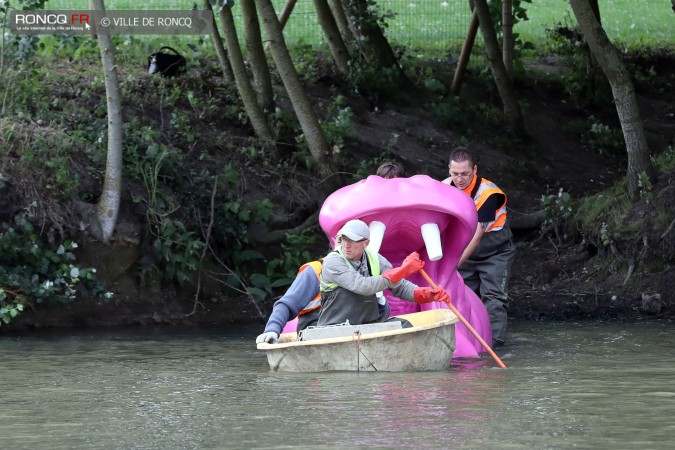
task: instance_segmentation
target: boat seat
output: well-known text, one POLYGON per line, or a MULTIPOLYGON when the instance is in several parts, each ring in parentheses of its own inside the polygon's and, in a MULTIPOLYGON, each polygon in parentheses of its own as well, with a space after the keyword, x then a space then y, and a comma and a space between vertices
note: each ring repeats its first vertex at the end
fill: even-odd
POLYGON ((340 337, 351 336, 359 332, 361 335, 380 332, 398 330, 403 328, 401 321, 397 321, 356 325, 351 325, 348 321, 342 324, 332 325, 319 327, 315 326, 311 326, 300 332, 299 340, 306 341, 320 339, 340 337))

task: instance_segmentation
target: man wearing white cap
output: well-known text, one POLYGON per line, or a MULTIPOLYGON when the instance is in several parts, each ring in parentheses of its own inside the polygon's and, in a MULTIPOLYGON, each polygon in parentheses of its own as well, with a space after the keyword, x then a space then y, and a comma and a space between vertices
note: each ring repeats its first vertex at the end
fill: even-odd
MULTIPOLYGON (((298 333, 310 326, 316 326, 321 309, 320 276, 323 262, 323 258, 316 261, 309 262, 300 267, 295 279, 284 295, 274 303, 273 308, 264 330, 256 339, 256 343, 276 343, 283 329, 287 322, 297 316, 298 321, 296 329, 298 333)), ((378 307, 378 321, 388 319, 390 312, 390 306, 386 303, 379 302, 378 307)))
POLYGON ((404 278, 420 270, 425 265, 416 252, 411 253, 398 268, 394 268, 386 258, 366 248, 369 243, 370 233, 368 225, 360 220, 349 220, 336 235, 338 247, 326 256, 322 267, 320 288, 321 292, 321 310, 317 325, 322 326, 343 323, 348 320, 351 325, 370 323, 382 320, 378 315, 378 300, 377 293, 388 289, 396 296, 402 299, 419 303, 427 303, 433 301, 449 301, 448 295, 443 288, 419 287, 404 278))

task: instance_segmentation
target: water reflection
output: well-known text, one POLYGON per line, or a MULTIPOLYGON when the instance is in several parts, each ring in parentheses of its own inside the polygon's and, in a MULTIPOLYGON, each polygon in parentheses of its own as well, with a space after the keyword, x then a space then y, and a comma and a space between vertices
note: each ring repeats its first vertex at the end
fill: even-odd
POLYGON ((673 440, 675 408, 675 355, 675 334, 671 323, 514 323, 509 345, 497 352, 510 368, 498 370, 491 358, 455 360, 448 371, 425 373, 336 373, 298 374, 269 372, 265 356, 252 343, 258 329, 217 328, 206 330, 113 330, 102 333, 52 334, 0 337, 0 363, 4 390, 0 415, 1 448, 277 448, 281 447, 478 448, 567 448, 571 447, 668 448, 673 440))

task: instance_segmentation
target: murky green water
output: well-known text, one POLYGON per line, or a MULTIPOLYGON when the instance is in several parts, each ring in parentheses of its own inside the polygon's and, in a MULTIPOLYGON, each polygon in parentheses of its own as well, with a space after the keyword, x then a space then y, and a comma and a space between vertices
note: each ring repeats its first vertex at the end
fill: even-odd
POLYGON ((562 448, 663 449, 675 446, 675 325, 664 322, 634 323, 543 323, 519 322, 511 325, 510 344, 497 352, 509 369, 498 369, 490 358, 458 363, 449 371, 434 373, 339 373, 297 374, 269 373, 265 356, 255 349, 254 339, 259 328, 224 328, 198 331, 177 329, 134 329, 7 336, 0 334, 0 372, 3 381, 0 396, 0 448, 107 448, 333 448, 562 448))

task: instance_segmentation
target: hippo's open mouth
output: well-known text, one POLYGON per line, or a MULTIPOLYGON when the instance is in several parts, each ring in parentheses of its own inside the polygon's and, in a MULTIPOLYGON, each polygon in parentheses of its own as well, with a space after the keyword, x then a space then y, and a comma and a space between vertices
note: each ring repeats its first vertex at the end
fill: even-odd
MULTIPOLYGON (((477 222, 477 214, 473 200, 460 190, 423 175, 410 177, 387 179, 377 176, 370 176, 366 179, 340 189, 329 196, 324 203, 319 216, 320 224, 333 247, 338 230, 350 219, 360 219, 371 227, 371 247, 390 261, 394 267, 400 265, 404 258, 412 252, 417 251, 425 262, 425 270, 434 281, 445 288, 458 310, 470 323, 479 322, 474 328, 490 343, 491 337, 486 313, 481 301, 465 285, 457 270, 457 264, 465 248, 473 237, 477 222), (440 249, 433 245, 434 240, 440 240, 440 249)), ((418 305, 389 297, 393 315, 417 311, 418 305)), ((471 349, 460 349, 461 343, 458 334, 456 356, 475 356, 481 347, 477 340, 471 349)), ((419 286, 428 285, 418 273, 407 278, 419 286)))
MULTIPOLYGON (((338 190, 327 198, 320 212, 319 222, 333 246, 336 234, 344 223, 352 219, 360 219, 371 226, 371 246, 391 262, 396 268, 412 251, 417 251, 425 262, 425 270, 436 283, 445 287, 455 271, 463 250, 471 240, 476 228, 476 211, 473 201, 461 191, 424 175, 418 175, 413 177, 387 179, 377 176, 371 176, 366 179, 338 190), (427 250, 421 229, 424 224, 435 224, 439 227, 436 231, 440 240, 442 255, 436 261, 435 249, 427 250), (381 222, 385 226, 384 236, 378 235, 372 222, 381 222)), ((420 283, 424 283, 419 276, 420 283)))

